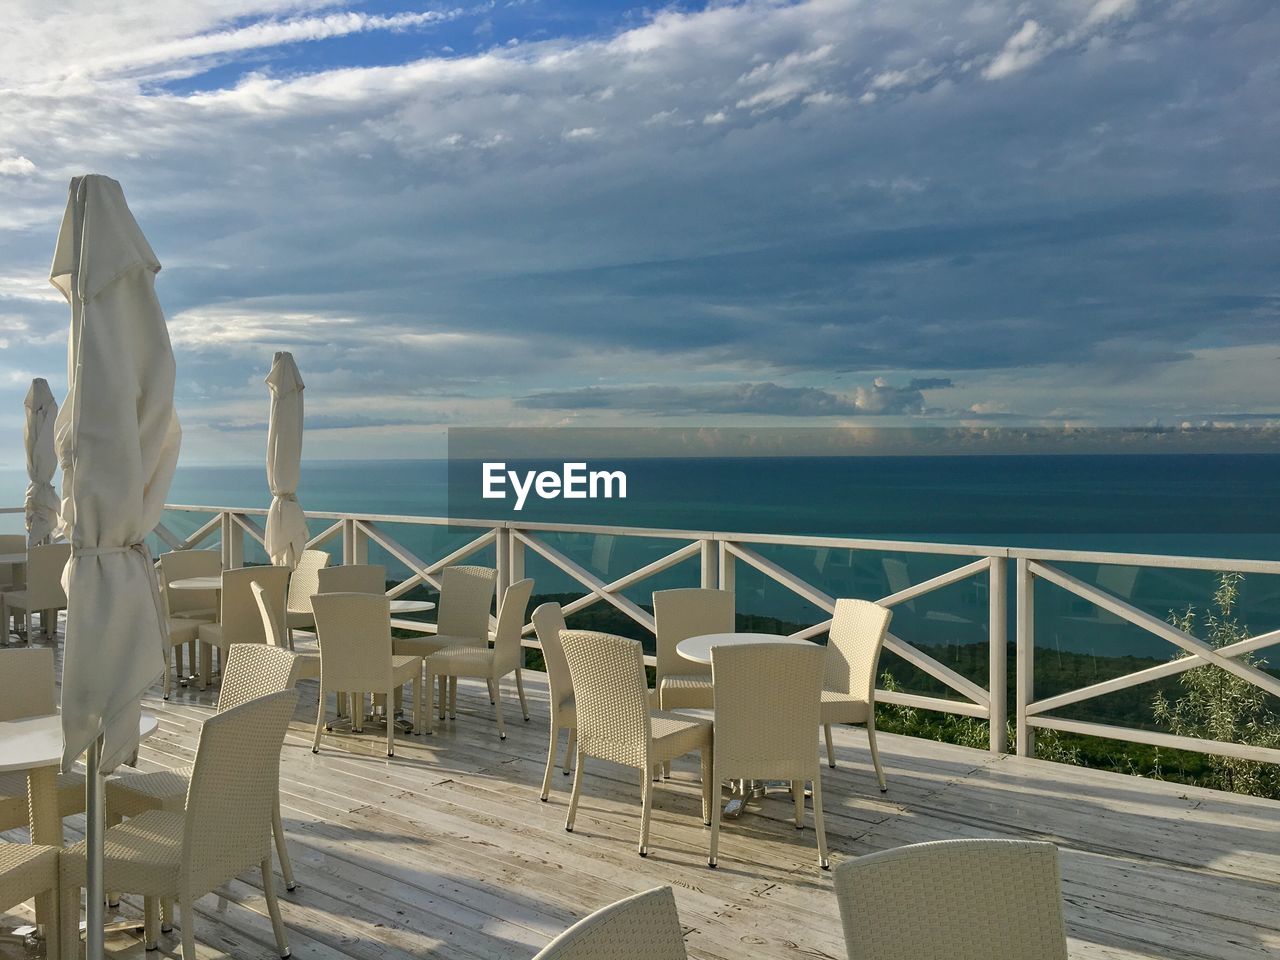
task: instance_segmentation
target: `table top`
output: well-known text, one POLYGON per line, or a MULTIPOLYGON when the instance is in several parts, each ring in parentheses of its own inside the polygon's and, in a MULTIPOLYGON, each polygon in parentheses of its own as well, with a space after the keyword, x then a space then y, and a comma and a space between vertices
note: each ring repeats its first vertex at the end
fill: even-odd
MULTIPOLYGON (((53 766, 61 762, 63 751, 62 722, 59 713, 10 721, 0 722, 0 772, 27 770, 37 767, 53 766)), ((148 739, 159 726, 156 716, 143 712, 139 725, 139 739, 148 739)))
POLYGON ((423 612, 435 609, 436 605, 434 602, 419 600, 407 599, 394 599, 390 601, 390 612, 395 613, 423 612))
POLYGON ((23 552, 7 553, 0 553, 0 565, 25 564, 28 562, 28 555, 24 550, 23 552))
POLYGON ((690 637, 680 642, 676 648, 679 655, 688 660, 699 663, 711 664, 711 648, 718 646, 735 646, 772 643, 785 644, 810 644, 807 640, 787 636, 761 633, 720 633, 690 637))
POLYGON ((168 582, 168 588, 180 590, 221 590, 221 575, 209 575, 175 579, 168 582))

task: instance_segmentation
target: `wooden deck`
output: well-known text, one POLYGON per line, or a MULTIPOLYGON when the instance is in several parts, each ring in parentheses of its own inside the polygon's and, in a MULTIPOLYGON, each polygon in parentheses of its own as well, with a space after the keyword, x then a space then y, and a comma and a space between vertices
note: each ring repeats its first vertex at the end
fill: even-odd
MULTIPOLYGON (((591 761, 575 833, 562 829, 570 780, 557 774, 550 803, 538 802, 547 738, 546 690, 540 674, 527 674, 533 721, 509 723, 509 740, 499 741, 482 685, 461 683, 458 718, 430 737, 409 737, 389 761, 378 731, 326 737, 318 757, 310 751, 316 687, 307 685, 281 759, 284 814, 299 889, 280 895, 294 957, 309 960, 530 957, 553 935, 594 908, 657 884, 674 884, 691 958, 845 957, 830 876, 817 868, 813 830, 795 831, 788 799, 769 799, 723 827, 719 869, 706 867, 707 833, 699 819, 695 761, 678 764, 673 779, 656 788, 650 856, 636 856, 640 788, 630 773, 591 761)), ((838 770, 823 769, 827 824, 833 862, 898 845, 941 838, 993 836, 1047 839, 1060 845, 1072 957, 1265 958, 1280 955, 1280 804, 888 735, 881 747, 890 789, 882 796, 874 786, 862 732, 846 727, 837 733, 838 770)), ((275 952, 259 883, 251 874, 198 903, 201 957, 270 958, 275 952)), ((216 693, 180 689, 167 705, 156 693, 145 705, 160 717, 160 730, 140 751, 143 769, 189 764, 216 693)), ((116 956, 144 957, 139 941, 117 937, 109 944, 116 956)), ((31 913, 21 909, 3 918, 5 926, 28 921, 31 913)), ((178 956, 178 940, 161 938, 160 954, 178 956)), ((68 839, 82 835, 82 817, 67 820, 68 839)), ((141 905, 127 898, 122 910, 135 915, 141 905)))

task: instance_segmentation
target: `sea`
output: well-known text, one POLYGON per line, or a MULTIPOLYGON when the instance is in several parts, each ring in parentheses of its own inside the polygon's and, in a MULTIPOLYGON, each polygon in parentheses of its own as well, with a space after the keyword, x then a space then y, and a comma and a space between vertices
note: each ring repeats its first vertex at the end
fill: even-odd
MULTIPOLYGON (((792 457, 653 457, 612 459, 603 467, 626 474, 626 498, 541 499, 532 494, 517 512, 513 497, 484 498, 482 463, 456 460, 304 461, 298 497, 306 510, 399 516, 446 517, 671 529, 751 535, 821 536, 1245 559, 1280 560, 1280 454, 1208 454, 1204 453, 792 457)), ((832 596, 884 596, 968 562, 965 558, 871 547, 855 549, 751 545, 759 555, 832 596)), ((1039 584, 1036 607, 1038 645, 1103 657, 1132 656, 1168 659, 1177 649, 1054 586, 1039 584)), ((1190 606, 1204 613, 1212 600, 1218 573, 1064 562, 1063 569, 1163 619, 1190 606)), ((895 632, 927 648, 985 643, 987 584, 975 577, 905 604, 895 612, 895 632)), ((682 541, 613 532, 606 534, 538 532, 539 541, 607 583, 673 551, 682 541)), ((267 507, 270 500, 263 464, 180 465, 167 502, 203 506, 267 507)), ((817 607, 740 560, 736 579, 739 612, 794 626, 824 619, 817 607)), ((382 532, 425 561, 440 557, 480 534, 481 529, 383 522, 382 532)), ((1280 627, 1280 576, 1249 573, 1242 584, 1237 616, 1256 632, 1280 627)), ((582 594, 584 588, 529 548, 525 571, 536 579, 535 596, 582 594)), ((652 589, 697 584, 697 561, 689 560, 624 592, 645 607, 652 589)), ((210 515, 170 511, 164 523, 185 536, 210 515)), ((25 476, 16 470, 0 473, 11 505, 21 505, 25 476)), ((375 543, 370 560, 386 563, 392 576, 407 576, 407 566, 375 543)), ((562 464, 529 460, 505 465, 519 474, 558 470, 562 464)), ((4 529, 20 529, 20 516, 5 515, 4 529)), ((311 519, 313 535, 333 522, 311 519)), ((492 547, 475 559, 492 563, 492 547)))

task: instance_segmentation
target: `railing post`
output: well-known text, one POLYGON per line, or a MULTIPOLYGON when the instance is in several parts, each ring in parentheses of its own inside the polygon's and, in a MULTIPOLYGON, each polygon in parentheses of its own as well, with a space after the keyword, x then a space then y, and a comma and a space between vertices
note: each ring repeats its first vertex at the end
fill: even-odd
POLYGON ((517 538, 514 528, 507 528, 506 532, 508 537, 508 560, 510 572, 510 582, 515 583, 525 578, 525 544, 517 538))
POLYGON ((244 566, 244 530, 236 523, 232 512, 228 511, 223 514, 223 525, 222 529, 223 543, 223 563, 224 569, 235 569, 244 566))
POLYGON ((496 587, 499 603, 512 582, 511 559, 511 534, 509 529, 504 526, 499 526, 496 530, 495 544, 497 573, 497 583, 496 587))
POLYGON ((710 539, 705 539, 700 542, 700 586, 704 589, 713 589, 719 587, 719 569, 717 543, 710 539))
POLYGON ((1007 562, 1005 557, 991 557, 989 571, 989 689, 990 704, 989 739, 991 752, 1002 753, 1007 751, 1007 562))
POLYGON ((1028 558, 1019 557, 1017 563, 1016 708, 1016 751, 1019 756, 1035 756, 1034 732, 1028 723, 1027 706, 1034 701, 1034 575, 1030 572, 1028 558))
POLYGON ((736 590, 736 581, 735 558, 729 551, 727 541, 718 541, 719 567, 719 585, 722 590, 732 591, 736 590))

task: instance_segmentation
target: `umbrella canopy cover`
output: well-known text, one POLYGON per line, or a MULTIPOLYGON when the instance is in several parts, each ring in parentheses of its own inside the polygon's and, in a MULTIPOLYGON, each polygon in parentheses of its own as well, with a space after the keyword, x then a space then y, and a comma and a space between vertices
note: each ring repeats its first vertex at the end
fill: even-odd
POLYGON ((52 482, 57 465, 54 440, 57 405, 47 381, 37 377, 32 382, 24 403, 25 411, 24 440, 29 481, 25 499, 25 519, 29 547, 46 543, 58 523, 60 502, 52 482))
POLYGON ((64 770, 103 733, 102 771, 109 771, 136 751, 141 695, 163 673, 166 623, 145 538, 159 522, 178 457, 181 433, 173 403, 175 367, 167 326, 153 287, 160 265, 128 207, 120 184, 104 176, 73 177, 49 278, 71 303, 67 396, 56 421, 56 446, 63 473, 62 521, 73 549, 63 577, 68 601, 62 687, 64 770))
POLYGON ((267 519, 264 542, 266 551, 275 565, 293 567, 306 547, 308 532, 304 513, 297 499, 303 434, 303 383, 292 354, 284 351, 275 353, 273 364, 266 381, 271 393, 271 402, 266 462, 268 484, 273 496, 267 519))

